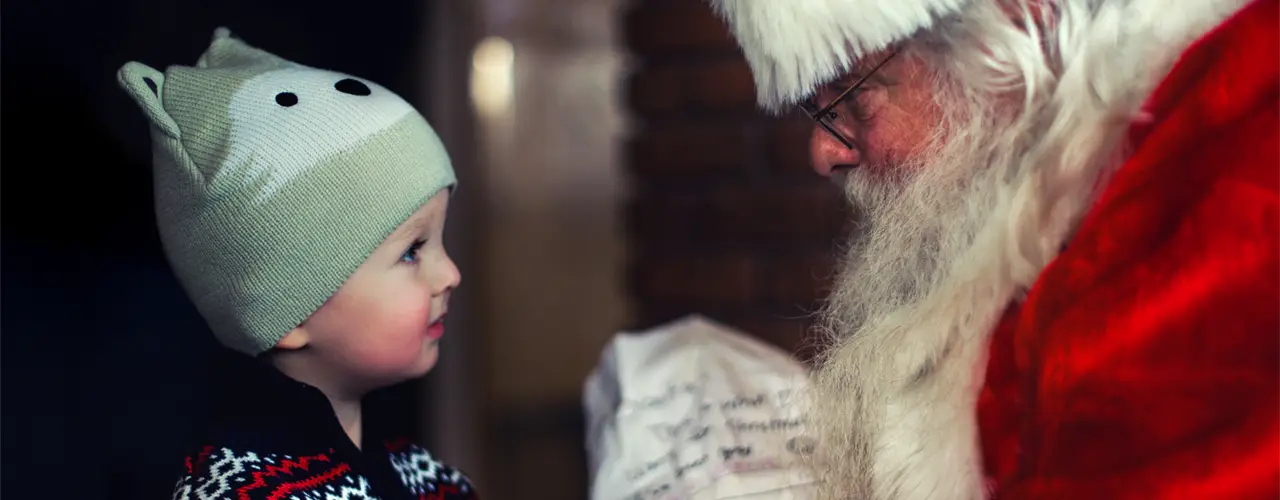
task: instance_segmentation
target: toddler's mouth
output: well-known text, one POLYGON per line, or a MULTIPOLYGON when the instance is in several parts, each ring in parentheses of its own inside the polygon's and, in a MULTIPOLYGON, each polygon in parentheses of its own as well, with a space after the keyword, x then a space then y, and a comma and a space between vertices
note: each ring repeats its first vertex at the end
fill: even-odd
POLYGON ((430 338, 437 339, 441 338, 444 333, 444 328, 443 321, 446 314, 442 314, 428 324, 427 334, 430 338))

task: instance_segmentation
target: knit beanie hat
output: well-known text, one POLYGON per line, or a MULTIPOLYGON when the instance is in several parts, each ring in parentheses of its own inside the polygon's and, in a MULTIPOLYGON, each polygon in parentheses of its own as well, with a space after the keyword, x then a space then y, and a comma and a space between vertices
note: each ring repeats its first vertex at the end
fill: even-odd
POLYGON ((119 83, 139 105, 151 123, 156 213, 165 254, 187 293, 222 344, 254 356, 269 349, 317 310, 394 230, 432 196, 457 182, 448 157, 434 130, 408 102, 375 83, 341 73, 300 65, 251 46, 220 27, 196 66, 170 66, 163 73, 137 62, 128 62, 118 72, 119 83))

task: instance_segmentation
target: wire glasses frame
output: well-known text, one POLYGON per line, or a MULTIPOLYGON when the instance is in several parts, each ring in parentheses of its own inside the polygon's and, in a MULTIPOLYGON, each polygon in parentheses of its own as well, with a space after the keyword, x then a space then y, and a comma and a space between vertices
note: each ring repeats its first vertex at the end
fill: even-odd
POLYGON ((873 75, 885 64, 899 53, 895 51, 886 57, 863 76, 850 86, 844 90, 829 103, 819 109, 816 104, 816 99, 807 99, 800 104, 800 108, 821 127, 839 141, 848 149, 853 149, 852 143, 837 130, 834 122, 838 115, 833 109, 844 101, 868 79, 873 75))

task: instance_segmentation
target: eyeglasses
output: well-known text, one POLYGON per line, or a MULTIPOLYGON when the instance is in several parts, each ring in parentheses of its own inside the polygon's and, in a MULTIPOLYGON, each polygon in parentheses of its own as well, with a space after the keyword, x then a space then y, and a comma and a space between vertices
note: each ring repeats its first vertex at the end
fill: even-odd
POLYGON ((835 121, 838 115, 834 108, 844 101, 870 77, 876 73, 881 67, 899 53, 895 51, 888 56, 875 66, 869 72, 843 91, 829 103, 819 109, 815 98, 806 100, 800 104, 800 108, 821 127, 844 145, 847 149, 853 149, 852 143, 835 128, 835 121))

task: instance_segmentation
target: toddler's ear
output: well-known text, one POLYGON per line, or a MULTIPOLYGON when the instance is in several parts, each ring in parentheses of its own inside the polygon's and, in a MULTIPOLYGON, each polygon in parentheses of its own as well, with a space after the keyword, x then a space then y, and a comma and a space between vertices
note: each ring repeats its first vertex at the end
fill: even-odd
POLYGON ((180 131, 175 121, 164 109, 162 105, 162 98, 164 87, 164 74, 146 65, 136 62, 129 62, 122 66, 117 74, 118 83, 125 89, 139 106, 152 124, 168 137, 173 138, 179 138, 180 131))
POLYGON ((305 347, 310 343, 309 335, 303 327, 299 326, 290 331, 287 335, 278 342, 275 347, 282 350, 297 350, 305 347))

